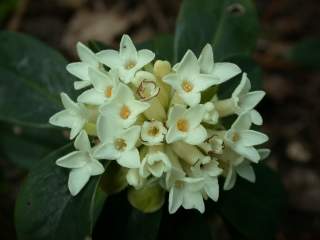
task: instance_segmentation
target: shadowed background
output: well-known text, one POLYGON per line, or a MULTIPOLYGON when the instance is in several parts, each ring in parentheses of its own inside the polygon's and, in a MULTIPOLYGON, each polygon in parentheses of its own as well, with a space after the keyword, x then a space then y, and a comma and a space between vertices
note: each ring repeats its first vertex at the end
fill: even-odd
MULTIPOLYGON (((289 208, 278 231, 277 240, 295 239, 304 240, 320 239, 320 104, 320 31, 319 26, 320 4, 319 0, 272 0, 256 0, 261 26, 261 32, 254 55, 255 59, 263 69, 264 89, 268 94, 258 107, 265 120, 264 130, 270 137, 269 147, 273 150, 267 163, 279 172, 288 194, 289 208)), ((164 0, 160 1, 148 0, 137 1, 133 0, 89 0, 0 0, 0 29, 23 32, 38 38, 61 52, 70 60, 75 60, 75 42, 80 41, 85 42, 92 39, 101 41, 112 47, 117 47, 119 40, 123 33, 129 33, 135 42, 143 42, 160 33, 174 33, 176 19, 181 1, 164 0)), ((20 185, 26 175, 26 171, 19 168, 12 162, 7 161, 7 155, 0 153, 0 239, 15 239, 13 220, 14 201, 20 185)), ((222 224, 219 228, 219 239, 230 239, 222 224)), ((17 127, 9 130, 17 135, 21 134, 21 129, 17 127)))

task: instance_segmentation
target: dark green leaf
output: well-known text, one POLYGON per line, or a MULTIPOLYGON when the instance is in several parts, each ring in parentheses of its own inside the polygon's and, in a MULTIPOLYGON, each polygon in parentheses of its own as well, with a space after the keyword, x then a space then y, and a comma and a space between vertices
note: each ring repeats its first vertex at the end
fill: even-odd
POLYGON ((50 116, 61 109, 60 98, 60 93, 64 92, 73 97, 74 93, 73 86, 74 79, 65 69, 67 62, 61 55, 39 41, 19 33, 5 32, 0 32, 0 120, 28 125, 39 126, 48 126, 48 120, 50 116))
POLYGON ((174 47, 175 61, 179 61, 188 48, 198 54, 207 42, 213 44, 215 57, 217 61, 226 59, 228 57, 238 54, 249 54, 255 46, 259 28, 258 23, 256 10, 254 5, 251 0, 204 0, 200 1, 196 0, 185 0, 182 4, 177 22, 174 47))
POLYGON ((11 126, 8 124, 2 124, 0 128, 1 133, 0 138, 0 146, 1 152, 4 156, 4 158, 12 162, 18 167, 29 169, 36 163, 48 154, 59 147, 64 146, 67 142, 67 138, 63 136, 63 131, 51 128, 33 128, 21 126, 11 126))
POLYGON ((14 10, 17 5, 19 1, 20 0, 1 0, 0 5, 0 22, 5 19, 10 12, 14 10))
POLYGON ((92 178, 81 192, 76 197, 72 197, 67 187, 69 170, 56 166, 55 162, 58 158, 73 150, 69 145, 54 152, 41 161, 34 167, 23 186, 19 194, 16 205, 15 214, 15 220, 18 239, 23 240, 65 240, 79 240, 91 235, 94 219, 94 212, 95 194, 99 179, 99 177, 92 178))
POLYGON ((320 69, 320 39, 307 39, 300 42, 295 46, 292 49, 289 53, 288 58, 292 61, 301 65, 308 68, 320 69))
MULTIPOLYGON (((226 59, 227 62, 231 62, 236 64, 241 68, 243 72, 246 72, 249 79, 250 79, 251 85, 251 90, 260 90, 262 87, 262 72, 261 68, 257 65, 257 63, 253 61, 251 57, 243 55, 238 55, 226 59)), ((219 86, 218 94, 221 99, 229 98, 236 87, 237 87, 241 80, 242 74, 239 74, 239 75, 224 83, 220 85, 219 86)))
POLYGON ((151 40, 137 45, 137 48, 140 49, 146 48, 152 50, 156 55, 156 59, 165 60, 172 62, 173 58, 173 44, 174 40, 172 35, 161 35, 157 36, 151 40))
POLYGON ((275 174, 274 172, 264 165, 261 164, 255 167, 256 177, 256 183, 253 184, 242 179, 238 178, 235 186, 232 190, 223 192, 217 204, 217 209, 225 219, 228 222, 239 232, 244 236, 250 240, 254 240, 258 239, 263 240, 269 240, 274 239, 277 227, 280 220, 282 210, 284 206, 284 200, 285 200, 283 188, 279 178, 275 174))

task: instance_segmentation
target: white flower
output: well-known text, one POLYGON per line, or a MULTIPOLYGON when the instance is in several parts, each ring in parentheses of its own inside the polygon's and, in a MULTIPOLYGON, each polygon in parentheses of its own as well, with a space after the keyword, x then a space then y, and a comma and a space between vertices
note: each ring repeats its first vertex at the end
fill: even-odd
MULTIPOLYGON (((235 112, 239 115, 248 111, 251 111, 262 99, 265 95, 265 91, 254 91, 250 92, 251 86, 250 80, 248 78, 246 73, 243 73, 242 78, 240 83, 237 87, 232 94, 232 99, 234 100, 236 108, 235 112)), ((251 114, 252 122, 256 124, 261 125, 262 123, 262 119, 260 115, 257 111, 253 110, 255 111, 251 114)))
POLYGON ((145 121, 142 126, 141 133, 141 138, 145 145, 156 145, 160 144, 164 142, 164 137, 167 132, 167 129, 164 127, 162 122, 158 121, 154 120, 156 121, 145 121))
POLYGON ((176 181, 174 185, 170 188, 169 195, 169 213, 172 214, 176 212, 181 205, 186 209, 192 209, 192 208, 196 209, 200 212, 203 213, 205 209, 204 203, 201 190, 203 185, 203 178, 197 178, 185 177, 176 181))
POLYGON ((130 128, 124 129, 116 123, 105 117, 100 117, 97 122, 97 133, 100 140, 101 144, 97 146, 94 156, 99 159, 116 160, 121 166, 129 168, 139 168, 140 164, 140 157, 139 152, 135 146, 140 135, 141 126, 131 126, 130 128))
POLYGON ((167 143, 170 143, 181 140, 193 145, 200 144, 206 139, 207 135, 206 129, 200 124, 206 109, 202 105, 198 105, 187 109, 182 105, 176 105, 170 108, 168 118, 167 125, 169 129, 166 138, 167 143))
POLYGON ((128 35, 123 35, 122 39, 121 39, 119 52, 115 50, 104 50, 98 53, 97 56, 102 63, 106 65, 112 69, 117 69, 119 72, 120 78, 124 83, 128 83, 132 81, 135 73, 143 67, 154 59, 155 55, 152 51, 145 49, 137 51, 132 41, 128 35))
POLYGON ((146 178, 143 178, 139 173, 139 169, 137 168, 132 168, 130 169, 129 169, 127 174, 126 177, 128 184, 136 188, 137 189, 142 188, 146 181, 146 178))
MULTIPOLYGON (((229 190, 233 188, 236 182, 237 176, 238 174, 241 178, 245 179, 250 182, 254 183, 256 178, 254 170, 250 163, 250 161, 246 159, 242 156, 240 155, 232 154, 233 156, 228 158, 224 160, 227 161, 226 166, 226 176, 223 188, 225 189, 223 190, 229 190)), ((259 149, 257 150, 260 156, 260 160, 262 160, 268 157, 270 153, 270 149, 259 149)))
POLYGON ((204 105, 206 112, 205 112, 203 121, 210 124, 217 124, 219 119, 219 114, 217 110, 216 111, 214 104, 212 102, 208 102, 204 104, 204 105))
POLYGON ((214 59, 212 46, 210 44, 206 44, 204 48, 202 50, 198 59, 201 73, 211 74, 213 76, 219 79, 217 83, 218 84, 220 84, 232 78, 240 73, 241 73, 241 69, 235 64, 226 62, 222 62, 214 63, 214 59))
POLYGON ((93 149, 91 148, 88 136, 85 131, 81 131, 75 141, 74 146, 78 151, 72 152, 60 158, 56 162, 56 164, 61 167, 72 169, 69 174, 68 187, 70 191, 73 196, 77 195, 86 184, 89 180, 91 176, 101 175, 104 171, 104 166, 97 160, 93 157, 92 152, 93 154, 93 149))
POLYGON ((223 154, 224 146, 224 144, 223 137, 220 136, 215 134, 215 132, 210 132, 210 130, 208 135, 212 137, 210 137, 203 143, 198 146, 209 155, 218 154, 223 154))
POLYGON ((191 50, 188 50, 184 56, 176 72, 177 73, 171 73, 163 77, 163 81, 170 85, 176 90, 178 95, 185 101, 185 103, 191 106, 194 106, 200 103, 201 96, 201 92, 205 90, 211 86, 218 84, 218 79, 208 74, 204 74, 200 73, 200 67, 197 58, 191 50))
POLYGON ((74 82, 74 85, 75 89, 81 89, 91 85, 91 80, 89 76, 88 71, 89 67, 93 68, 97 70, 102 70, 102 67, 97 57, 96 56, 90 49, 80 42, 78 42, 77 45, 77 52, 80 58, 81 62, 77 62, 68 64, 66 68, 68 72, 81 79, 83 81, 78 81, 74 82))
POLYGON ((90 117, 90 113, 89 112, 83 104, 74 102, 69 98, 67 94, 63 93, 61 93, 61 97, 62 103, 65 109, 55 114, 49 119, 49 123, 53 125, 62 127, 66 127, 71 129, 70 135, 70 139, 73 139, 83 128, 87 122, 90 117))
POLYGON ((113 98, 114 98, 117 92, 117 88, 119 84, 119 80, 116 72, 112 70, 109 72, 103 73, 92 68, 89 68, 89 74, 91 81, 92 79, 93 88, 85 91, 80 95, 79 96, 77 100, 80 102, 93 105, 100 105, 111 100, 113 98))
POLYGON ((130 126, 136 121, 139 114, 143 112, 149 107, 149 103, 143 102, 136 100, 130 88, 120 82, 116 96, 110 101, 101 107, 101 111, 103 115, 108 117, 111 121, 112 118, 115 122, 119 122, 125 128, 130 126))
POLYGON ((260 161, 260 156, 254 146, 261 144, 268 141, 268 137, 264 134, 250 129, 251 123, 250 113, 244 113, 246 114, 241 114, 226 133, 225 136, 225 143, 236 152, 251 161, 256 162, 260 161))
POLYGON ((171 168, 171 163, 168 157, 163 151, 163 147, 162 147, 156 146, 158 147, 150 147, 148 152, 143 159, 139 170, 139 174, 146 179, 149 175, 153 175, 155 177, 160 178, 164 173, 169 171, 171 168))
POLYGON ((214 159, 211 160, 207 162, 203 162, 199 161, 195 165, 191 167, 192 175, 194 177, 203 178, 203 186, 202 191, 204 199, 205 198, 210 197, 213 201, 217 201, 219 197, 219 190, 218 177, 222 172, 222 168, 221 170, 218 166, 218 162, 214 159))

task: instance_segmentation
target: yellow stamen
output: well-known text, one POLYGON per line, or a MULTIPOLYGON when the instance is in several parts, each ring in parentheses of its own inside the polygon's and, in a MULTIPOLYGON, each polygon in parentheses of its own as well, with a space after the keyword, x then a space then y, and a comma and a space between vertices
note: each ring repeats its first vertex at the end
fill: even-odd
POLYGON ((127 105, 125 105, 121 108, 120 113, 120 117, 123 119, 127 119, 130 115, 131 114, 130 110, 127 105))
POLYGON ((136 62, 129 60, 131 61, 128 61, 125 65, 125 69, 129 70, 133 68, 134 66, 135 68, 136 62))
POLYGON ((120 138, 117 138, 114 143, 115 147, 118 151, 121 151, 125 149, 127 145, 124 139, 120 138))
POLYGON ((179 119, 177 122, 177 128, 178 130, 183 132, 187 132, 189 127, 188 121, 185 119, 179 119))
POLYGON ((182 188, 184 186, 184 182, 183 182, 179 180, 175 182, 175 186, 178 188, 182 188))
POLYGON ((105 90, 105 96, 107 97, 111 97, 112 95, 112 86, 108 86, 105 90))
POLYGON ((239 141, 240 139, 240 135, 236 132, 235 131, 232 135, 232 141, 235 142, 239 141))
POLYGON ((189 92, 193 90, 193 86, 189 81, 185 80, 182 82, 182 87, 185 92, 189 92))
POLYGON ((153 126, 148 130, 148 134, 152 136, 154 136, 158 135, 160 131, 158 127, 154 126, 153 126))

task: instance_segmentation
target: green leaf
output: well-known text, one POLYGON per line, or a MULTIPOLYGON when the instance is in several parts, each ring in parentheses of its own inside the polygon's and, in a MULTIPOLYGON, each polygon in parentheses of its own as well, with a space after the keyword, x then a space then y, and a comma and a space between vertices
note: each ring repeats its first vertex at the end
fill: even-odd
POLYGON ((320 69, 320 39, 305 39, 292 48, 288 55, 289 60, 290 60, 304 67, 318 69, 320 69))
POLYGON ((118 193, 125 189, 128 185, 128 183, 126 177, 128 170, 127 168, 122 167, 117 163, 113 160, 108 167, 108 171, 103 175, 100 183, 101 189, 108 195, 110 195, 118 193))
POLYGON ((36 163, 51 152, 67 143, 68 139, 63 135, 63 131, 51 128, 33 128, 21 126, 12 126, 8 124, 0 124, 0 129, 1 133, 0 138, 0 148, 4 158, 12 162, 18 167, 26 169, 30 169, 36 163))
POLYGON ((48 121, 49 117, 56 112, 61 110, 60 93, 64 92, 70 95, 70 97, 74 97, 73 82, 75 78, 68 74, 65 68, 67 64, 66 60, 58 53, 39 41, 22 34, 10 32, 0 32, 0 104, 0 120, 26 125, 46 127, 49 126, 48 121))
POLYGON ((263 240, 269 240, 274 239, 277 228, 285 202, 284 191, 280 180, 271 169, 261 164, 255 167, 256 177, 256 183, 251 183, 240 178, 238 178, 235 186, 232 190, 222 192, 221 196, 217 204, 217 209, 225 219, 228 222, 239 232, 249 240, 254 240, 258 239, 263 240))
MULTIPOLYGON (((251 57, 244 55, 238 55, 226 59, 226 61, 231 62, 236 64, 241 68, 242 72, 246 72, 249 79, 250 79, 251 85, 251 90, 260 90, 262 87, 262 71, 258 64, 257 63, 253 61, 251 57)), ((234 90, 238 85, 241 81, 242 73, 231 79, 220 85, 219 86, 218 94, 221 99, 229 98, 234 90)))
POLYGON ((218 61, 237 54, 249 54, 255 46, 259 27, 257 15, 253 1, 249 0, 205 0, 201 1, 195 0, 187 0, 183 1, 177 21, 175 36, 174 51, 175 61, 179 61, 187 50, 191 49, 198 55, 206 43, 211 43, 214 48, 215 60, 218 61))
POLYGON ((156 59, 162 60, 166 60, 170 62, 172 62, 173 58, 173 49, 174 39, 172 35, 166 34, 162 34, 164 35, 159 35, 150 40, 140 44, 137 44, 137 48, 140 49, 144 49, 144 48, 152 50, 155 54, 156 55, 156 59))
POLYGON ((96 53, 102 50, 110 49, 112 47, 108 47, 105 43, 99 41, 93 40, 87 42, 87 46, 94 52, 96 53))
POLYGON ((99 176, 91 178, 83 190, 75 197, 71 196, 67 186, 69 170, 56 166, 55 162, 58 158, 72 150, 71 146, 69 145, 54 152, 38 163, 30 173, 19 194, 16 205, 15 214, 15 221, 18 238, 20 240, 65 240, 75 240, 84 239, 91 235, 94 221, 95 195, 99 180, 99 176))
POLYGON ((133 206, 141 211, 145 213, 151 213, 156 211, 162 207, 164 203, 165 199, 165 191, 158 185, 148 185, 139 189, 135 189, 133 188, 129 189, 128 194, 128 199, 132 206, 133 206))

